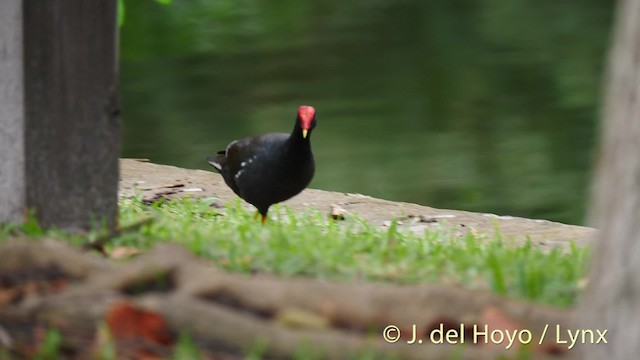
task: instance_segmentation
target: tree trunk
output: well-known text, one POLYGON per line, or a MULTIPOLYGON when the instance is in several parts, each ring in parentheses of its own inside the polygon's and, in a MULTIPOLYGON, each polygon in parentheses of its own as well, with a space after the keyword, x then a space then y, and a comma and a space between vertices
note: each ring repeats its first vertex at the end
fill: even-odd
POLYGON ((24 125, 23 121, 24 113, 23 92, 22 31, 22 8, 21 1, 6 0, 0 2, 0 222, 18 222, 22 220, 25 200, 24 165, 24 125))
MULTIPOLYGON (((601 154, 598 160, 591 216, 591 221, 599 230, 590 277, 590 284, 580 313, 584 318, 582 329, 606 331, 607 345, 602 341, 593 345, 583 345, 581 359, 633 359, 640 353, 640 251, 640 72, 640 0, 621 0, 618 6, 613 45, 610 56, 607 81, 601 154)), ((596 334, 593 342, 598 342, 599 338, 596 334)), ((587 343, 591 342, 587 335, 587 343)))
POLYGON ((1 118, 0 169, 0 222, 22 220, 25 209, 34 209, 41 224, 71 230, 89 229, 93 226, 105 224, 111 227, 116 224, 117 204, 118 160, 120 136, 119 104, 118 100, 116 0, 87 0, 3 0, 0 9, 1 66, 0 99, 1 118))

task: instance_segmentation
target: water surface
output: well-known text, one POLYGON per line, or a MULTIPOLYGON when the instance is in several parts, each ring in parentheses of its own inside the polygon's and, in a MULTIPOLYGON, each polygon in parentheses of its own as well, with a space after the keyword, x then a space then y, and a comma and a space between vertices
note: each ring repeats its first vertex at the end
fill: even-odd
POLYGON ((387 199, 412 202, 430 206, 540 218, 582 224, 594 147, 603 62, 613 1, 585 0, 570 2, 513 0, 505 1, 449 1, 367 0, 338 1, 290 0, 277 2, 216 0, 175 0, 171 6, 161 6, 151 1, 127 1, 127 19, 122 31, 122 85, 125 125, 124 157, 146 157, 155 162, 191 168, 211 169, 203 159, 234 139, 265 132, 291 130, 298 104, 314 105, 318 111, 318 125, 312 137, 317 169, 312 188, 361 193, 387 199))

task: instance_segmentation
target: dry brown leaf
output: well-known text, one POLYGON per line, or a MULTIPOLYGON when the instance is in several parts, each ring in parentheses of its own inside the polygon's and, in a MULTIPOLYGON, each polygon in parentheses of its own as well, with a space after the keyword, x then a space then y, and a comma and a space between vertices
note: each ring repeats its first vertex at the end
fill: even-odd
POLYGON ((330 217, 334 219, 335 220, 344 220, 348 214, 348 211, 345 209, 336 204, 332 204, 330 208, 330 217))
POLYGON ((108 312, 106 316, 106 321, 109 328, 114 339, 119 340, 135 339, 137 338, 149 341, 156 344, 169 345, 173 343, 173 336, 164 318, 160 315, 154 312, 139 308, 125 301, 114 305, 108 312))
POLYGON ((131 247, 116 247, 110 252, 109 256, 113 259, 124 259, 132 257, 137 255, 141 253, 141 250, 137 248, 131 247))
POLYGON ((319 329, 328 328, 330 324, 329 320, 324 317, 308 311, 292 308, 282 310, 278 313, 275 319, 276 322, 284 326, 294 328, 306 328, 319 329))
POLYGON ((13 288, 0 288, 0 305, 7 305, 15 302, 20 298, 22 293, 19 289, 15 288, 11 287, 13 288))
MULTIPOLYGON (((490 334, 493 331, 498 330, 503 334, 510 333, 512 334, 527 328, 522 325, 499 309, 493 306, 490 306, 485 309, 481 315, 479 327, 483 330, 485 325, 486 325, 490 334)), ((485 336, 478 337, 478 345, 490 349, 502 351, 509 350, 517 350, 523 345, 516 339, 508 350, 506 348, 509 343, 506 338, 500 343, 496 342, 497 338, 490 338, 485 341, 485 336)))

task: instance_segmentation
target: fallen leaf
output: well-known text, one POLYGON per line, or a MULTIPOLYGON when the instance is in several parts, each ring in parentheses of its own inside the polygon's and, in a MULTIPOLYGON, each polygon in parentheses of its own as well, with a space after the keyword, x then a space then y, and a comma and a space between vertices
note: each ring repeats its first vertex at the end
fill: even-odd
POLYGON ((181 192, 201 192, 205 190, 201 188, 186 188, 181 190, 183 191, 181 192))
POLYGON ((275 321, 280 324, 292 328, 300 328, 323 329, 329 327, 330 324, 327 318, 305 310, 293 308, 289 308, 281 311, 276 315, 275 321))
POLYGON ((22 293, 19 289, 15 288, 0 288, 0 305, 6 305, 14 303, 21 298, 22 293))
POLYGON ((7 349, 11 349, 12 347, 14 342, 8 331, 0 325, 0 346, 5 348, 7 349))
MULTIPOLYGON (((487 325, 490 333, 495 330, 499 330, 503 333, 507 332, 512 333, 515 331, 525 330, 527 328, 519 323, 501 310, 493 306, 488 306, 483 312, 480 318, 480 322, 481 326, 487 325)), ((490 349, 505 351, 509 341, 505 341, 501 343, 493 343, 490 338, 485 342, 485 338, 482 336, 478 338, 478 345, 490 349)), ((522 344, 516 340, 514 341, 512 347, 508 350, 516 350, 520 348, 522 344)))
POLYGON ((348 214, 347 210, 335 204, 332 204, 330 208, 330 217, 334 219, 335 220, 344 220, 347 214, 348 214))
POLYGON ((173 336, 164 318, 160 315, 154 312, 134 306, 130 303, 125 301, 117 304, 111 307, 106 316, 106 321, 110 331, 115 340, 120 340, 135 339, 137 338, 146 340, 155 344, 169 345, 173 343, 173 336))
POLYGON ((110 252, 109 256, 113 259, 124 259, 132 257, 137 255, 141 253, 141 250, 137 248, 131 247, 116 247, 110 252))

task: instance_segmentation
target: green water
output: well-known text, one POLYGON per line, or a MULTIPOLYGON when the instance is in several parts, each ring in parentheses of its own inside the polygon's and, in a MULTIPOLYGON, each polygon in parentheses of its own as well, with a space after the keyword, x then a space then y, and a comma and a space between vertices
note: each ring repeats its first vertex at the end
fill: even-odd
POLYGON ((171 6, 161 6, 152 1, 127 1, 126 22, 121 31, 121 65, 125 134, 123 155, 191 168, 210 169, 203 159, 236 138, 272 131, 290 132, 298 104, 314 105, 318 111, 318 125, 312 139, 317 166, 312 188, 361 193, 383 198, 440 207, 541 218, 580 224, 583 220, 596 135, 602 73, 611 19, 613 1, 455 0, 357 0, 349 1, 291 0, 272 2, 253 0, 175 0, 171 6))

